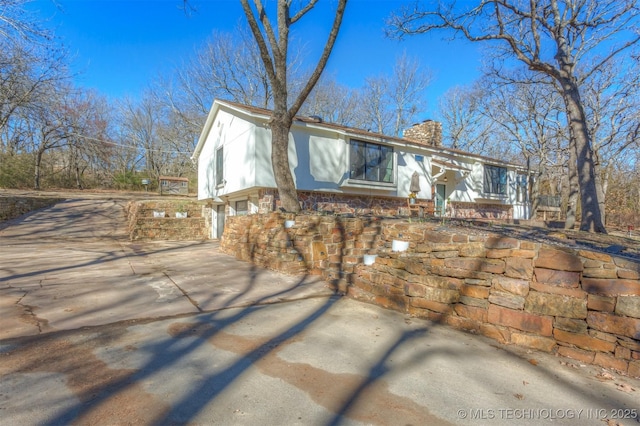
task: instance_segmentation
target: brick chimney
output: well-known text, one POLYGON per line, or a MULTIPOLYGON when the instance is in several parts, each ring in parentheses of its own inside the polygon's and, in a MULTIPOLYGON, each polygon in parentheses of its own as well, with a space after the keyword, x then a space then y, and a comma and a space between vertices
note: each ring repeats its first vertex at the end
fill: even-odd
POLYGON ((403 131, 403 138, 407 139, 411 141, 430 146, 438 147, 442 145, 442 124, 439 122, 428 119, 420 123, 415 124, 403 131))

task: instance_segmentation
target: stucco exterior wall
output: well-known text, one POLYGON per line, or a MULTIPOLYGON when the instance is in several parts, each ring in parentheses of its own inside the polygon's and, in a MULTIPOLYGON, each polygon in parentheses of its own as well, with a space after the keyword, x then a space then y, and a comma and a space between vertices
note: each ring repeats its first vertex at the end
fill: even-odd
MULTIPOLYGON (((390 188, 381 188, 372 183, 349 184, 349 140, 336 136, 336 133, 307 127, 303 125, 295 125, 290 134, 289 160, 296 187, 303 191, 326 191, 330 192, 404 197, 408 196, 411 177, 414 171, 420 174, 421 189, 418 198, 431 198, 430 158, 413 150, 404 150, 394 147, 395 185, 390 188), (416 160, 416 154, 421 156, 422 160, 416 160)), ((199 177, 199 199, 219 197, 246 189, 263 187, 272 188, 276 187, 271 164, 271 132, 266 126, 241 117, 233 117, 221 110, 200 154, 198 163, 199 177), (224 146, 224 178, 226 182, 224 186, 217 188, 215 184, 215 153, 220 146, 224 146)))
POLYGON ((198 158, 198 199, 202 200, 224 196, 231 193, 255 186, 256 182, 256 126, 254 122, 233 115, 225 111, 220 110, 198 158), (216 186, 216 151, 223 146, 224 166, 223 174, 224 184, 216 186))
MULTIPOLYGON (((380 135, 353 133, 318 123, 295 120, 289 136, 289 163, 296 187, 299 191, 317 191, 327 193, 384 198, 391 197, 406 199, 414 172, 419 174, 420 190, 416 197, 425 200, 433 199, 439 184, 444 187, 444 201, 451 202, 476 203, 485 205, 516 206, 516 169, 508 165, 508 178, 507 193, 503 195, 483 194, 484 160, 470 154, 450 150, 418 145, 397 139, 386 139, 380 135), (350 179, 350 153, 352 140, 392 146, 394 153, 394 180, 392 184, 350 179)), ((258 196, 258 191, 265 188, 276 189, 271 160, 271 132, 264 117, 221 104, 208 123, 206 138, 198 157, 198 199, 213 199, 215 204, 227 203, 258 196), (215 184, 216 151, 220 146, 224 146, 224 185, 215 184)), ((527 219, 528 210, 525 203, 512 209, 509 218, 527 219)), ((470 215, 465 213, 465 217, 483 217, 470 215)), ((254 210, 258 210, 256 201, 254 210)))

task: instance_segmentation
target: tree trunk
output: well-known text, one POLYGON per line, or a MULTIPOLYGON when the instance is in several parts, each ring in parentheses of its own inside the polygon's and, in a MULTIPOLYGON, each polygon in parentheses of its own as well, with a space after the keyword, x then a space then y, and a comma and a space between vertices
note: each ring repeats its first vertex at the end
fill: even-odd
POLYGON ((577 170, 577 160, 575 148, 575 138, 570 137, 569 157, 567 182, 568 190, 567 203, 565 215, 565 229, 572 229, 575 227, 577 206, 579 199, 579 182, 577 170))
POLYGON ((76 185, 77 189, 82 189, 82 184, 81 180, 82 172, 80 171, 80 167, 76 165, 75 170, 75 175, 76 185))
POLYGON ((602 220, 606 225, 606 212, 605 207, 606 195, 608 183, 609 170, 600 167, 599 163, 595 163, 596 189, 600 207, 602 220))
POLYGON ((34 172, 34 189, 39 190, 40 188, 40 174, 43 151, 39 150, 36 153, 35 157, 34 172))
POLYGON ((531 212, 531 219, 537 219, 537 211, 538 213, 540 199, 539 182, 541 175, 539 172, 535 177, 531 186, 531 205, 532 203, 531 212))
POLYGON ((586 123, 586 118, 576 83, 570 78, 562 78, 563 96, 566 106, 571 137, 574 141, 574 148, 579 186, 581 207, 581 219, 580 230, 589 232, 606 233, 602 219, 596 186, 596 180, 591 142, 586 123))
POLYGON ((301 210, 296 188, 289 164, 288 150, 289 144, 289 133, 290 123, 288 123, 286 118, 279 117, 273 119, 271 123, 272 143, 272 153, 271 158, 273 166, 274 176, 280 199, 282 208, 287 211, 292 212, 298 212, 301 210))

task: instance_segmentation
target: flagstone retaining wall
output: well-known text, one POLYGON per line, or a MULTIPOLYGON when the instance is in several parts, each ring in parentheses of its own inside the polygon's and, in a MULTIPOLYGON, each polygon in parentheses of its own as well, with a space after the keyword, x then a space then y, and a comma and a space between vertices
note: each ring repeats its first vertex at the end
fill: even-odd
MULTIPOLYGON (((333 193, 318 191, 298 191, 298 197, 300 201, 302 210, 324 213, 391 216, 404 215, 409 215, 409 212, 406 198, 333 193)), ((281 205, 277 190, 273 189, 262 189, 259 193, 259 213, 266 213, 277 211, 281 205)))
POLYGON ((57 198, 32 197, 22 196, 4 196, 0 195, 0 221, 16 218, 29 212, 53 205, 64 200, 57 198))
POLYGON ((198 202, 190 201, 135 201, 128 203, 127 208, 129 236, 131 240, 175 240, 180 241, 203 240, 208 238, 206 219, 202 216, 203 204, 198 202), (176 211, 187 211, 187 218, 176 218, 176 211), (153 212, 164 212, 163 217, 155 217, 153 212))
POLYGON ((531 241, 520 240, 489 232, 444 227, 434 222, 420 223, 372 218, 347 218, 313 215, 272 214, 229 217, 221 243, 222 250, 244 260, 284 272, 318 274, 351 297, 490 337, 503 343, 520 345, 561 355, 640 377, 640 263, 594 251, 553 246, 531 241), (409 242, 408 250, 400 253, 391 251, 394 240, 409 242), (363 255, 376 253, 375 264, 367 266, 362 263, 363 255), (290 229, 284 226, 285 220, 296 221, 290 229))

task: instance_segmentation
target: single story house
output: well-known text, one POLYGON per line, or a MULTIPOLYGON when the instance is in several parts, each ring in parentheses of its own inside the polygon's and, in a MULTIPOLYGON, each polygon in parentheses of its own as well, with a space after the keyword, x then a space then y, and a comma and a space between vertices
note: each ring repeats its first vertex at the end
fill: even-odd
MULTIPOLYGON (((463 218, 525 219, 530 218, 529 178, 525 168, 500 160, 443 147, 440 123, 428 120, 411 127, 399 138, 325 122, 320 117, 299 117, 294 120, 289 137, 289 162, 303 210, 399 215, 409 214, 408 200, 412 183, 418 200, 432 204, 436 215, 463 218)), ((278 210, 279 203, 271 160, 271 132, 268 124, 270 111, 232 102, 216 100, 213 104, 192 157, 198 166, 198 200, 209 200, 212 210, 212 238, 222 235, 225 216, 259 213, 278 210)))

